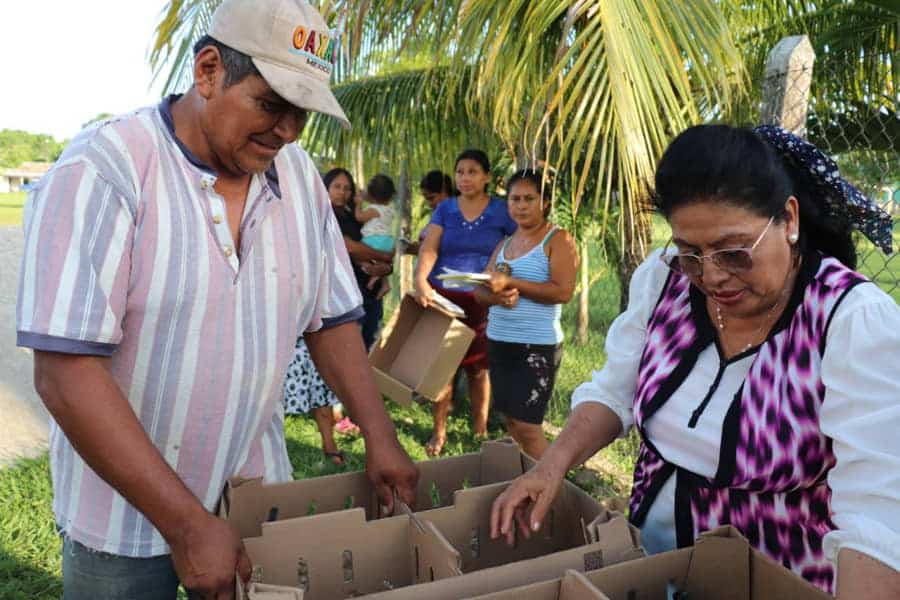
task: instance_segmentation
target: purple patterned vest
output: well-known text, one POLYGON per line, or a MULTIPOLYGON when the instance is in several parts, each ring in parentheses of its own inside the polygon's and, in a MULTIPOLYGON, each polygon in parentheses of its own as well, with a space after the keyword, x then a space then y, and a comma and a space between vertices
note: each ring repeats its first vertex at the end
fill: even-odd
MULTIPOLYGON (((834 570, 823 554, 822 541, 825 534, 835 528, 830 516, 830 491, 825 478, 835 461, 830 440, 820 432, 818 415, 825 391, 820 375, 826 335, 833 313, 848 291, 866 279, 834 259, 813 254, 806 256, 786 310, 759 349, 745 381, 732 400, 724 421, 718 470, 713 480, 696 474, 667 461, 647 438, 645 425, 690 374, 702 350, 718 341, 701 292, 684 276, 671 272, 648 323, 647 340, 640 363, 634 406, 635 424, 642 438, 630 501, 630 520, 640 528, 652 504, 669 477, 676 476, 676 537, 679 548, 691 545, 699 533, 729 523, 736 528, 759 550, 831 594, 834 570)), ((706 406, 702 402, 694 414, 698 416, 706 406)))

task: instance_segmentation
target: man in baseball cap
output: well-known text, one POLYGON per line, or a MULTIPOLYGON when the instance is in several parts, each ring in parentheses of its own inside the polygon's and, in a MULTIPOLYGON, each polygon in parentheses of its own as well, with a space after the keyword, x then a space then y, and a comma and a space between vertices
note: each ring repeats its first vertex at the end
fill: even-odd
POLYGON ((246 581, 251 569, 238 533, 213 512, 229 477, 264 477, 267 482, 290 481, 293 470, 286 451, 282 411, 283 383, 298 334, 303 334, 321 375, 354 416, 365 438, 367 473, 385 504, 392 505, 394 491, 408 503, 414 499, 418 472, 399 442, 373 381, 358 326, 362 301, 329 198, 310 156, 295 143, 309 111, 328 113, 346 124, 346 117, 328 87, 336 46, 319 13, 300 0, 225 0, 215 14, 210 33, 196 44, 192 88, 152 106, 97 124, 79 134, 30 196, 25 217, 26 245, 19 286, 18 345, 34 349, 36 388, 52 416, 50 452, 56 522, 63 539, 63 583, 65 599, 174 599, 180 582, 197 598, 232 598, 236 573, 246 581))

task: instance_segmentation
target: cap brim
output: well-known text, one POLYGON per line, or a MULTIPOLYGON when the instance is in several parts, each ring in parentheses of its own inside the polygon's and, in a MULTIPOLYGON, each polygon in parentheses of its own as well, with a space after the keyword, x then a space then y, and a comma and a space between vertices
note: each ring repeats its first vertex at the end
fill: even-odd
POLYGON ((256 58, 252 58, 253 62, 264 79, 277 94, 298 108, 330 115, 336 118, 344 127, 349 129, 351 125, 344 112, 327 83, 305 74, 292 69, 256 58))

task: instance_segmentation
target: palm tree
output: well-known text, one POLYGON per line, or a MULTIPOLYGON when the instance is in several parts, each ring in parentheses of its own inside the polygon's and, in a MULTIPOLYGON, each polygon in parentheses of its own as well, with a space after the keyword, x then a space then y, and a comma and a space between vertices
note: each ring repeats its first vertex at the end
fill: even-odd
MULTIPOLYGON (((897 21, 891 0, 824 1, 794 0, 735 1, 605 0, 321 0, 318 5, 329 21, 343 33, 341 58, 335 73, 334 90, 355 127, 345 132, 329 117, 314 118, 304 133, 306 146, 325 161, 355 165, 358 171, 402 166, 406 174, 451 164, 453 154, 463 146, 482 145, 507 153, 517 165, 540 164, 551 174, 558 207, 575 220, 586 214, 619 255, 623 284, 647 251, 649 235, 647 201, 655 160, 673 135, 693 123, 729 116, 755 120, 752 88, 768 50, 787 28, 798 27, 830 42, 820 50, 818 73, 825 73, 828 84, 851 90, 849 82, 866 81, 868 94, 886 81, 896 81, 897 66, 888 59, 887 78, 882 60, 896 42, 897 21), (838 35, 825 36, 848 24, 868 33, 861 66, 846 58, 860 49, 838 35)), ((205 30, 218 0, 172 0, 159 25, 152 61, 159 74, 168 69, 168 87, 184 82, 191 43, 205 30)), ((588 235, 582 235, 582 253, 586 255, 588 235)))

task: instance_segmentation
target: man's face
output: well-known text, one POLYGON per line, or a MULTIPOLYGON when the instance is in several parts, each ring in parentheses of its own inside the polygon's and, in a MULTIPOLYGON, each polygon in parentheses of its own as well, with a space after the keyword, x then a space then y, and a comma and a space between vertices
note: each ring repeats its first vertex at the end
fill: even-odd
POLYGON ((305 124, 306 112, 295 107, 276 94, 262 77, 251 75, 227 88, 223 86, 224 73, 220 68, 201 115, 201 127, 212 152, 215 167, 233 175, 242 175, 266 171, 283 145, 294 142, 305 124))

